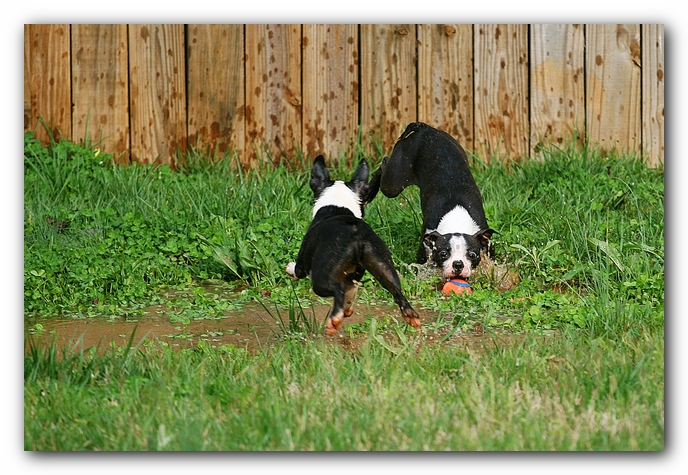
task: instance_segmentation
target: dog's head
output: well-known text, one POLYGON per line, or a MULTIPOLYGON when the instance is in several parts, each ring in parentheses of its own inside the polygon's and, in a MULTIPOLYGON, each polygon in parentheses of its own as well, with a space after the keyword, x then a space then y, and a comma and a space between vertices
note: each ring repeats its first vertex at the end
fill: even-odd
POLYGON ((430 258, 435 264, 442 269, 443 275, 447 280, 457 278, 468 279, 479 264, 481 259, 481 251, 490 254, 492 245, 490 238, 495 231, 490 229, 480 231, 474 235, 458 233, 446 234, 441 234, 435 231, 425 234, 423 241, 430 258))
POLYGON ((313 212, 313 217, 322 208, 326 206, 335 206, 349 209, 357 218, 362 218, 364 213, 364 206, 373 200, 379 191, 380 171, 376 171, 369 183, 369 168, 365 159, 361 160, 350 181, 346 182, 340 180, 334 181, 330 179, 329 172, 325 164, 323 155, 319 155, 314 161, 311 173, 310 186, 314 194, 315 202, 313 212))

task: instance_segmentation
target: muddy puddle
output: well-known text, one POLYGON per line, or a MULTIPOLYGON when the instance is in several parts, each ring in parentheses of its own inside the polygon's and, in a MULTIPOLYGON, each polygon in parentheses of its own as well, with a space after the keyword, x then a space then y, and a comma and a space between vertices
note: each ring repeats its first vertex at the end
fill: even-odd
MULTIPOLYGON (((278 341, 283 332, 283 326, 288 325, 289 309, 279 309, 282 321, 278 321, 278 311, 273 308, 269 313, 259 302, 246 304, 219 317, 188 321, 184 323, 170 319, 172 311, 161 304, 143 308, 142 315, 136 318, 107 319, 95 317, 85 318, 25 320, 25 335, 42 344, 51 344, 54 339, 59 348, 87 349, 93 347, 108 349, 112 346, 126 346, 133 337, 132 343, 136 345, 143 339, 162 341, 174 348, 187 348, 197 346, 201 340, 213 346, 232 345, 254 352, 278 341)), ((348 325, 365 323, 366 317, 384 318, 393 316, 399 310, 395 307, 361 305, 353 315, 346 319, 342 334, 348 325)), ((303 309, 306 317, 322 324, 330 309, 330 305, 314 305, 303 309)))
MULTIPOLYGON (((97 317, 65 319, 25 319, 25 350, 29 350, 29 344, 50 345, 56 341, 58 349, 69 348, 74 351, 85 350, 95 347, 100 351, 108 351, 113 346, 119 347, 129 345, 130 339, 134 346, 145 340, 161 342, 175 349, 198 347, 200 341, 215 347, 230 345, 247 350, 253 354, 279 342, 289 318, 289 309, 279 309, 283 324, 276 320, 278 313, 273 307, 269 313, 260 303, 252 302, 230 311, 219 317, 188 321, 183 323, 171 319, 172 311, 163 305, 155 305, 143 309, 142 315, 135 318, 106 319, 97 317)), ((405 323, 399 315, 398 307, 391 305, 372 305, 359 303, 354 308, 354 314, 346 319, 338 335, 327 340, 348 349, 355 350, 366 341, 371 317, 378 320, 378 333, 393 335, 396 326, 405 327, 405 323)), ((476 348, 497 344, 502 338, 513 339, 517 335, 497 335, 493 332, 487 332, 478 324, 468 331, 454 333, 451 337, 443 339, 451 329, 451 324, 437 325, 437 321, 442 319, 436 312, 420 309, 423 326, 420 337, 429 343, 451 344, 476 348)), ((324 320, 330 310, 330 305, 315 304, 302 310, 309 320, 315 320, 324 335, 324 320)))
POLYGON ((34 341, 44 344, 56 341, 58 348, 69 347, 75 349, 87 349, 93 347, 108 349, 112 346, 126 346, 133 337, 132 344, 136 345, 143 339, 161 341, 175 348, 186 348, 197 346, 200 341, 205 341, 214 346, 227 345, 231 344, 237 347, 259 347, 270 342, 275 336, 274 332, 279 331, 278 327, 259 304, 247 306, 230 316, 192 320, 185 324, 172 321, 162 305, 144 308, 142 317, 110 320, 96 317, 73 319, 42 319, 38 322, 25 322, 25 335, 31 335, 34 341), (40 331, 35 329, 40 324, 40 331))

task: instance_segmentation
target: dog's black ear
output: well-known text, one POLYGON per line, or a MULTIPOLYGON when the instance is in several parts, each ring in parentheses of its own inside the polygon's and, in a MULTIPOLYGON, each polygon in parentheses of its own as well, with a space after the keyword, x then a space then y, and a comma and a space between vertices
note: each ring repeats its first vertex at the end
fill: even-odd
POLYGON ((493 234, 498 233, 494 230, 488 227, 488 229, 477 232, 474 236, 478 239, 480 243, 482 248, 486 251, 491 259, 494 259, 494 246, 491 240, 493 234))
POLYGON ((322 155, 318 155, 314 161, 311 173, 311 178, 309 184, 311 188, 317 197, 324 188, 329 185, 330 181, 329 171, 326 166, 322 155))
POLYGON ((324 181, 329 181, 329 172, 325 164, 323 155, 318 155, 314 161, 312 169, 312 177, 324 181))
POLYGON ((434 250, 436 245, 437 239, 442 235, 438 232, 434 230, 433 232, 425 234, 423 238, 423 242, 424 242, 426 246, 432 250, 434 250))
POLYGON ((352 182, 363 182, 367 183, 369 176, 369 167, 367 162, 364 158, 360 162, 351 179, 352 182))
POLYGON ((366 160, 362 159, 348 184, 351 189, 365 201, 364 196, 361 195, 367 195, 365 189, 368 184, 369 172, 369 168, 366 160))
POLYGON ((496 233, 496 231, 490 228, 487 228, 489 229, 479 231, 474 235, 481 243, 482 244, 486 245, 490 240, 492 236, 492 235, 496 233))

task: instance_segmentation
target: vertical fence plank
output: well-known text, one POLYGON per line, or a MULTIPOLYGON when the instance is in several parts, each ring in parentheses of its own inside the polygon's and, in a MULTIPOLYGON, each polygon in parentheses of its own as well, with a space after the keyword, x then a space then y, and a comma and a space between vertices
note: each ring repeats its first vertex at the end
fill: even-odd
POLYGON ((105 151, 115 154, 118 163, 128 163, 130 143, 129 128, 129 108, 127 26, 122 24, 116 25, 72 25, 72 49, 73 53, 72 72, 72 85, 74 109, 72 121, 73 125, 73 140, 97 143, 105 151))
POLYGON ((535 156, 544 143, 559 144, 576 136, 581 142, 585 135, 584 34, 583 25, 547 24, 531 25, 531 57, 530 61, 531 93, 530 119, 531 129, 531 156, 535 156))
POLYGON ((184 45, 184 25, 129 25, 131 98, 130 96, 132 150, 132 159, 140 163, 150 163, 155 162, 175 165, 175 150, 186 148, 186 103, 184 45))
POLYGON ((201 151, 222 154, 231 150, 236 151, 239 157, 243 157, 245 133, 244 120, 244 25, 189 25, 187 46, 188 96, 188 142, 190 146, 199 146, 201 151))
POLYGON ((625 151, 639 151, 641 143, 640 120, 640 32, 639 25, 631 24, 620 25, 594 24, 586 26, 587 124, 587 136, 590 141, 598 143, 605 149, 615 148, 625 151))
POLYGON ((302 116, 301 77, 301 25, 246 25, 246 132, 246 147, 252 151, 247 154, 247 164, 254 164, 257 159, 254 150, 264 145, 275 162, 281 159, 291 160, 301 142, 302 116))
POLYGON ((302 144, 304 155, 312 157, 322 153, 332 160, 350 156, 358 130, 358 29, 356 25, 303 25, 303 121, 302 144))
POLYGON ((473 129, 474 125, 473 112, 473 25, 455 25, 418 25, 418 120, 427 123, 452 135, 466 150, 473 150, 473 129))
POLYGON ((642 39, 642 125, 643 149, 644 159, 649 165, 656 166, 664 162, 664 26, 660 23, 650 25, 642 25, 641 35, 642 39))
POLYGON ((388 152, 407 124, 417 120, 416 53, 416 25, 363 25, 361 27, 361 121, 363 134, 377 134, 382 140, 383 151, 388 152))
POLYGON ((35 130, 36 138, 44 142, 49 140, 47 133, 38 123, 39 116, 44 119, 56 140, 62 138, 71 139, 71 121, 70 56, 70 26, 66 24, 26 24, 24 28, 24 126, 26 130, 35 130))
POLYGON ((536 153, 540 143, 563 141, 572 131, 603 147, 642 153, 648 164, 656 165, 664 161, 664 31, 662 25, 590 25, 584 28, 574 25, 532 25, 508 25, 190 25, 187 50, 183 25, 25 25, 24 55, 25 130, 36 130, 39 140, 49 138, 37 121, 43 116, 55 138, 102 140, 102 148, 117 153, 130 149, 132 161, 172 163, 176 148, 184 149, 188 141, 223 151, 227 148, 237 149, 244 164, 256 161, 255 149, 264 145, 273 155, 290 158, 300 146, 308 155, 345 153, 359 131, 365 138, 375 133, 382 141, 373 145, 387 153, 407 123, 420 119, 451 133, 468 149, 488 160, 495 154, 516 158, 536 153), (581 60, 585 65, 585 87, 581 83, 581 60))
POLYGON ((529 153, 529 128, 528 116, 529 100, 528 77, 528 25, 483 24, 474 26, 475 40, 475 62, 474 69, 475 93, 476 149, 485 161, 490 161, 493 154, 505 154, 507 158, 520 159, 529 153))

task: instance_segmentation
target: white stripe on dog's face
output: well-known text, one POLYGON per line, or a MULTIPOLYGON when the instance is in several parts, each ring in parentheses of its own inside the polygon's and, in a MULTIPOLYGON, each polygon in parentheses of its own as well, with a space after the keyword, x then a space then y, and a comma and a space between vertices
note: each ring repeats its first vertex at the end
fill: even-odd
POLYGON ((447 234, 460 233, 473 235, 481 229, 471 217, 468 212, 464 207, 458 205, 454 208, 443 217, 437 227, 437 232, 441 234, 447 234))
POLYGON ((327 206, 335 206, 348 209, 358 218, 362 218, 361 202, 359 197, 342 181, 335 181, 333 185, 324 190, 322 194, 316 199, 313 210, 313 218, 321 208, 327 206))
POLYGON ((463 236, 452 236, 450 240, 451 252, 450 256, 443 262, 443 273, 445 277, 450 278, 459 277, 457 278, 468 279, 472 272, 472 264, 468 256, 468 248, 466 240, 463 236), (456 261, 463 262, 463 268, 458 275, 453 266, 456 261))

